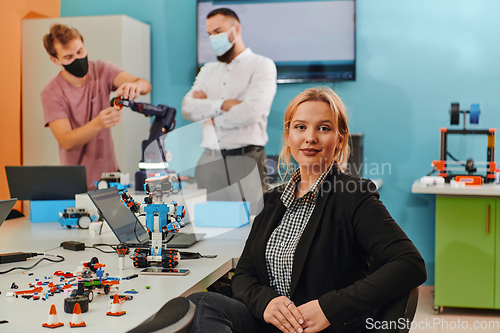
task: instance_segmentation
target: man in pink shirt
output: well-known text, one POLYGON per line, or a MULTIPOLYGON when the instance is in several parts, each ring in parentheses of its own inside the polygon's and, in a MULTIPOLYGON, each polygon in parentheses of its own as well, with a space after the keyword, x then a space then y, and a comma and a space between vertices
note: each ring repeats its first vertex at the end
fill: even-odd
POLYGON ((116 158, 110 128, 117 125, 120 121, 122 111, 117 107, 109 107, 110 92, 116 90, 117 96, 121 96, 125 99, 134 99, 151 91, 151 84, 145 80, 126 73, 110 62, 101 60, 88 61, 86 49, 82 37, 77 30, 58 24, 53 24, 50 29, 50 33, 45 35, 43 39, 44 46, 54 64, 61 67, 61 72, 47 83, 40 94, 44 111, 45 127, 49 127, 59 144, 60 165, 86 165, 88 190, 95 189, 94 181, 99 180, 103 172, 116 172, 119 168, 116 158))

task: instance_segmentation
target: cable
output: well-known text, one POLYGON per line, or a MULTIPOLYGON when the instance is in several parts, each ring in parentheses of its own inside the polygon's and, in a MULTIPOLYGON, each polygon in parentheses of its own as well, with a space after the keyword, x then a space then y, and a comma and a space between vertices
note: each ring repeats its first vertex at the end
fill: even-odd
POLYGON ((181 187, 182 182, 179 176, 179 174, 177 174, 177 179, 178 187, 179 187, 177 191, 173 191, 169 194, 176 194, 180 193, 181 189, 182 191, 182 185, 181 187))
POLYGON ((43 258, 39 259, 36 263, 29 267, 14 267, 8 270, 4 271, 0 271, 0 274, 5 274, 17 269, 28 270, 29 270, 37 266, 41 261, 45 260, 56 263, 64 261, 66 259, 62 256, 58 255, 54 255, 42 253, 32 253, 34 257, 35 256, 42 255, 47 256, 51 256, 61 258, 61 260, 55 260, 48 258, 43 258))
POLYGON ((428 176, 432 176, 432 174, 434 174, 437 170, 436 169, 432 169, 427 175, 428 176))
POLYGON ((165 242, 166 243, 170 242, 176 235, 176 233, 168 233, 166 237, 165 242))
POLYGON ((101 252, 110 254, 112 253, 116 253, 116 245, 107 244, 101 243, 96 243, 98 244, 94 244, 91 246, 85 246, 85 248, 93 248, 101 252), (112 248, 114 250, 112 251, 106 251, 99 248, 101 246, 107 246, 112 248))
MULTIPOLYGON (((452 153, 446 152, 447 155, 452 159, 457 162, 461 162, 459 160, 452 155, 450 154, 452 153)), ((466 166, 466 164, 464 164, 462 163, 462 164, 459 165, 466 166)))
POLYGON ((140 223, 138 218, 136 218, 136 221, 134 225, 134 235, 138 243, 140 244, 142 243, 139 239, 137 235, 136 228, 138 223, 140 223))
MULTIPOLYGON (((137 218, 136 217, 136 221, 134 225, 134 235, 138 243, 142 245, 149 244, 149 240, 145 242, 140 241, 137 234, 137 228, 136 228, 138 223, 140 223, 139 219, 137 218)), ((137 216, 144 216, 147 214, 140 214, 137 216)))
MULTIPOLYGON (((116 248, 117 248, 119 244, 117 245, 108 244, 102 243, 97 243, 90 246, 86 246, 86 248, 92 248, 104 253, 111 254, 116 254, 117 252, 116 248), (113 251, 106 251, 99 248, 101 246, 107 246, 113 249, 113 251)), ((129 252, 128 250, 126 254, 129 252)))

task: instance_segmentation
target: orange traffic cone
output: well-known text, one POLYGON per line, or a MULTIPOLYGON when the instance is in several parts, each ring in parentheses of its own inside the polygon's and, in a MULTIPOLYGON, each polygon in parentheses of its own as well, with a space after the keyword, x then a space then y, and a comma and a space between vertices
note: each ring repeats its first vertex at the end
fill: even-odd
POLYGON ((76 303, 74 307, 74 309, 72 319, 69 323, 70 327, 84 327, 87 325, 86 324, 83 320, 81 314, 81 308, 79 303, 76 303))
POLYGON ((124 315, 127 312, 125 311, 121 311, 121 305, 120 303, 118 294, 115 294, 113 298, 113 302, 111 307, 111 311, 110 311, 106 313, 107 315, 118 316, 124 315))
POLYGON ((47 323, 42 324, 43 327, 54 328, 59 327, 64 325, 64 323, 60 322, 58 320, 56 308, 54 304, 52 304, 50 309, 49 316, 47 322, 47 323))

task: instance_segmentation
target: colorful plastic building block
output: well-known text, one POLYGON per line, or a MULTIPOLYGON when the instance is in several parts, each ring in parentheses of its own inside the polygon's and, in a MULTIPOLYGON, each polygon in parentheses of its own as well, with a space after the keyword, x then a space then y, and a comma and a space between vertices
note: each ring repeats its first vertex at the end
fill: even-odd
POLYGON ((134 261, 135 268, 143 268, 153 266, 161 266, 165 268, 173 268, 179 263, 180 255, 176 250, 168 249, 165 241, 167 233, 177 233, 184 225, 182 219, 185 215, 185 211, 184 207, 177 204, 176 202, 164 203, 164 196, 172 192, 173 175, 166 175, 163 173, 155 174, 145 180, 144 188, 147 195, 142 205, 146 214, 146 227, 150 231, 151 239, 150 247, 147 249, 143 248, 137 249, 131 257, 134 261))
POLYGON ((97 189, 104 189, 112 187, 116 187, 120 191, 133 186, 129 181, 129 175, 118 172, 114 172, 112 173, 102 173, 100 180, 94 182, 97 189))
POLYGON ((59 222, 61 226, 65 226, 70 229, 73 226, 77 226, 82 229, 88 229, 91 222, 97 221, 97 216, 91 216, 85 208, 68 207, 64 212, 59 212, 59 222))

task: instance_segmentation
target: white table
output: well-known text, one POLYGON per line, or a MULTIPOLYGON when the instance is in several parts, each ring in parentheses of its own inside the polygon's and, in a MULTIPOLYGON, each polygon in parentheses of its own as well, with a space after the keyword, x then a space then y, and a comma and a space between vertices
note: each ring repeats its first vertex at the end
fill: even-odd
MULTIPOLYGON (((62 249, 59 246, 62 241, 76 240, 85 242, 87 246, 97 243, 106 243, 117 244, 117 240, 107 226, 103 230, 102 235, 91 238, 88 230, 68 229, 56 223, 32 223, 26 218, 5 221, 0 230, 0 253, 23 251, 24 252, 43 252, 62 255, 67 259, 61 263, 52 263, 45 261, 27 272, 34 272, 33 277, 18 270, 0 276, 0 320, 9 320, 8 324, 0 324, 0 332, 48 332, 41 325, 47 321, 50 305, 55 303, 59 319, 65 326, 56 330, 59 332, 70 331, 69 323, 73 314, 66 314, 63 309, 65 294, 57 294, 45 301, 19 298, 7 298, 5 293, 13 291, 10 287, 13 281, 19 286, 19 290, 29 290, 28 284, 36 278, 42 279, 58 270, 73 272, 81 261, 88 261, 95 256, 99 258, 100 262, 106 264, 105 272, 113 276, 125 277, 140 271, 134 268, 130 259, 125 258, 125 270, 118 270, 118 256, 114 254, 105 254, 93 249, 76 252, 62 249)), ((137 278, 120 282, 118 294, 122 294, 127 290, 134 289, 138 291, 132 300, 122 304, 122 310, 128 311, 126 315, 119 317, 106 316, 110 301, 109 296, 103 295, 96 296, 90 305, 87 313, 82 314, 83 319, 87 324, 87 328, 80 328, 79 331, 124 332, 136 326, 155 312, 170 299, 179 296, 186 296, 194 292, 202 291, 234 267, 240 255, 251 226, 247 225, 199 242, 187 250, 207 254, 218 254, 216 259, 181 260, 178 268, 190 268, 190 273, 186 276, 161 276, 141 275, 137 278), (149 290, 144 286, 152 286, 149 290)), ((0 265, 0 272, 16 266, 30 266, 39 256, 26 262, 22 262, 0 265)), ((117 292, 112 290, 110 295, 117 292)))
POLYGON ((500 196, 500 186, 493 183, 484 184, 480 186, 469 186, 461 185, 460 187, 452 186, 448 183, 437 185, 430 185, 422 184, 419 180, 415 180, 412 186, 411 191, 413 193, 426 194, 449 195, 456 195, 489 196, 500 196))

